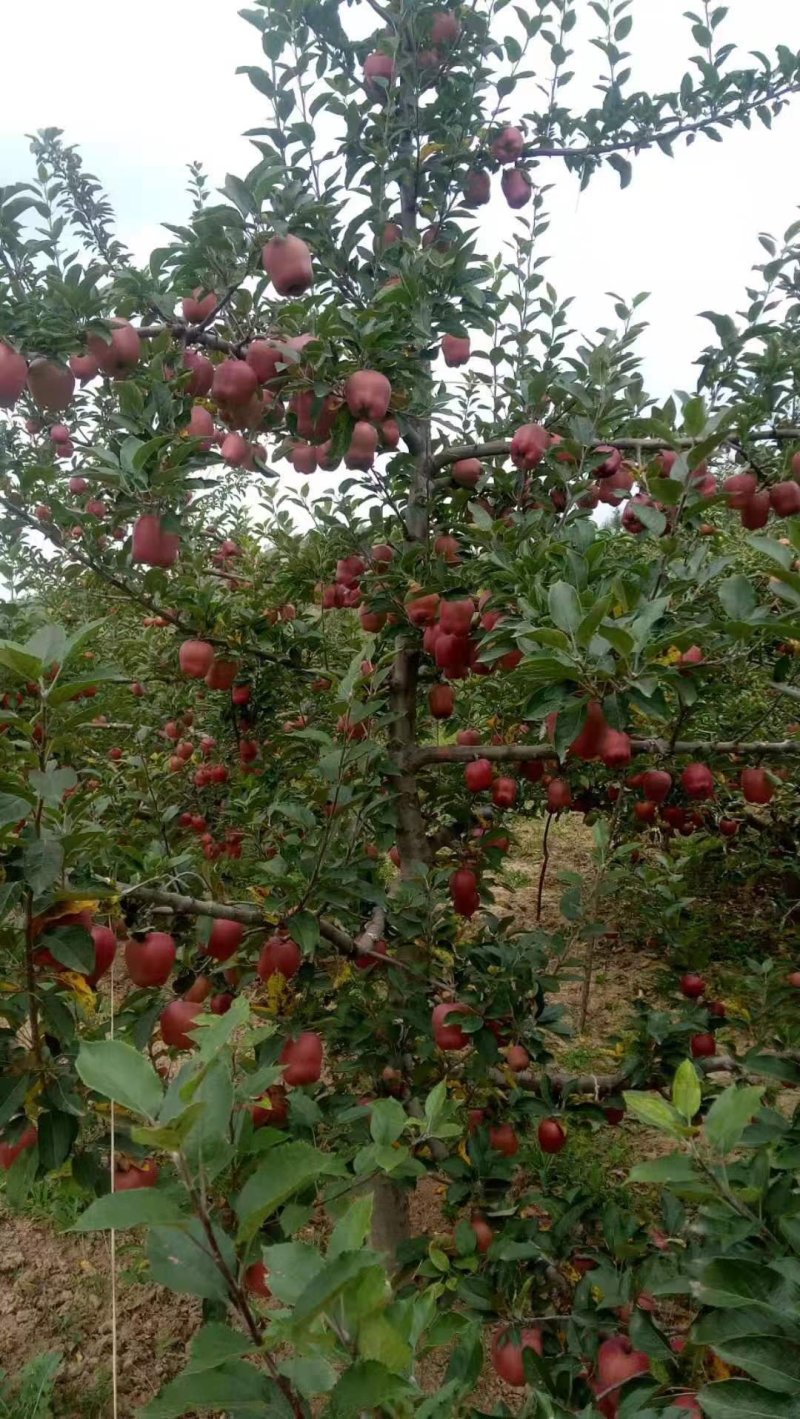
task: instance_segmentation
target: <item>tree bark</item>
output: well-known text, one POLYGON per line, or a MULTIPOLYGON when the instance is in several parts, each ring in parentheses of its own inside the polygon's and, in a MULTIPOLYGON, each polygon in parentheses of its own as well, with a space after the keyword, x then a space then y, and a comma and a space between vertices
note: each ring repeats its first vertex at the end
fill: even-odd
POLYGON ((381 1175, 366 1185, 364 1190, 371 1193, 373 1200, 373 1211, 371 1229, 371 1246, 383 1255, 390 1269, 396 1269, 396 1255, 398 1246, 409 1237, 409 1191, 381 1175))

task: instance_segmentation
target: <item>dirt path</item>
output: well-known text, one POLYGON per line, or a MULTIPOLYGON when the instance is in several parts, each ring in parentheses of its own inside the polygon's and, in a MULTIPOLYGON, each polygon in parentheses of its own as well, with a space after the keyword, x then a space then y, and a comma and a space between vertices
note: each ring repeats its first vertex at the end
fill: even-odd
MULTIPOLYGON (((111 1299, 109 1246, 105 1236, 76 1236, 63 1232, 73 1215, 52 1216, 53 1197, 42 1193, 40 1214, 11 1215, 0 1205, 0 1368, 13 1377, 31 1356, 53 1349, 63 1355, 56 1392, 55 1419, 105 1419, 111 1412, 111 1299)), ((140 1250, 123 1236, 118 1239, 118 1301, 119 1413, 127 1417, 149 1401, 185 1363, 191 1338, 200 1323, 200 1303, 142 1283, 144 1264, 140 1250)), ((570 1068, 605 1067, 614 1059, 609 1042, 622 1025, 630 1007, 632 979, 639 990, 650 990, 660 965, 656 957, 622 931, 599 945, 586 1031, 559 1046, 558 1054, 570 1068)), ((497 905, 526 929, 534 928, 541 857, 542 824, 522 823, 495 894, 497 905)), ((568 870, 589 878, 592 871, 592 835, 577 816, 567 815, 550 829, 550 866, 543 889, 541 925, 552 932, 565 926, 558 907, 563 888, 557 872, 568 870)), ((427 1178, 412 1201, 413 1230, 431 1232, 450 1227, 442 1220, 442 1186, 427 1178)), ((576 941, 573 967, 558 996, 574 1018, 580 1001, 583 944, 576 941)), ((474 1402, 490 1409, 501 1397, 515 1409, 514 1395, 489 1372, 483 1377, 474 1402)), ((436 1387, 445 1363, 436 1356, 424 1363, 420 1378, 426 1387, 436 1387)), ((59 1194, 57 1207, 68 1213, 72 1202, 59 1194)))

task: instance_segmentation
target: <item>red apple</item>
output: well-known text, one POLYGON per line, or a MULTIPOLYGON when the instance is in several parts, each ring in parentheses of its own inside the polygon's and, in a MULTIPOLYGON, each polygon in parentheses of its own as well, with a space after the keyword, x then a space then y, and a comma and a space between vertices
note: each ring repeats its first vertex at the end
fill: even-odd
POLYGON ((161 1014, 159 1022, 161 1036, 165 1045, 181 1050, 188 1050, 196 1047, 196 1043, 187 1032, 194 1028, 197 1017, 201 1012, 201 1002, 182 999, 175 999, 169 1003, 161 1014))
POLYGON ((61 412, 67 408, 73 397, 75 385, 75 376, 71 369, 52 360, 40 357, 32 360, 27 373, 27 385, 34 402, 41 408, 56 413, 61 412))
POLYGON ((267 981, 275 974, 280 974, 287 980, 293 978, 298 972, 302 964, 302 954, 297 943, 287 936, 276 935, 269 938, 262 947, 256 967, 257 973, 263 981, 267 981))
POLYGON ((161 932, 149 932, 142 941, 129 940, 125 947, 125 959, 128 972, 135 985, 142 987, 161 986, 167 981, 174 965, 176 950, 174 939, 171 935, 161 932))
POLYGON ((567 1140, 565 1131, 557 1120, 548 1117, 540 1122, 537 1129, 537 1136, 540 1148, 544 1153, 553 1155, 559 1153, 565 1145, 567 1140))
POLYGON ((492 1149, 509 1157, 516 1155, 519 1148, 519 1141, 511 1124, 503 1123, 489 1127, 489 1143, 492 1149))
POLYGON ((350 375, 345 383, 344 394, 349 409, 354 418, 379 422, 386 416, 392 392, 390 383, 386 376, 375 370, 362 370, 350 375))
POLYGON ((0 408, 10 409, 14 407, 25 388, 27 377, 27 364, 24 356, 14 350, 7 344, 0 342, 0 408))
POLYGON ((203 679, 209 671, 214 659, 214 648, 210 643, 200 640, 185 640, 179 648, 179 663, 181 671, 190 678, 203 679))
POLYGON ((226 961, 239 949, 244 937, 244 925, 235 921, 224 919, 215 919, 212 925, 206 949, 207 953, 220 962, 226 961))
POLYGON ((456 1002, 448 1002, 434 1006, 431 1019, 433 1037, 438 1048, 446 1052, 463 1050, 471 1043, 470 1035, 465 1033, 459 1024, 448 1017, 459 1015, 469 1015, 473 1013, 469 1006, 456 1002))
POLYGON ((279 295, 292 297, 302 295, 313 283, 313 273, 311 253, 306 243, 299 238, 290 234, 285 236, 275 236, 262 248, 261 259, 263 268, 279 295))
POLYGON ((279 1057, 280 1063, 284 1065, 283 1076, 286 1085, 302 1085, 317 1082, 321 1076, 323 1061, 323 1045, 320 1036, 314 1032, 303 1032, 295 1039, 290 1039, 284 1044, 279 1057))
POLYGON ((204 295, 204 287, 198 287, 193 290, 191 297, 184 297, 182 301, 182 312, 184 320, 191 325, 200 325, 209 318, 219 302, 217 295, 211 291, 204 295))
POLYGON ((541 1332, 535 1328, 520 1328, 502 1326, 494 1332, 491 1345, 491 1362, 496 1373, 510 1386, 522 1389, 526 1384, 523 1355, 526 1349, 532 1350, 541 1357, 543 1350, 541 1332))

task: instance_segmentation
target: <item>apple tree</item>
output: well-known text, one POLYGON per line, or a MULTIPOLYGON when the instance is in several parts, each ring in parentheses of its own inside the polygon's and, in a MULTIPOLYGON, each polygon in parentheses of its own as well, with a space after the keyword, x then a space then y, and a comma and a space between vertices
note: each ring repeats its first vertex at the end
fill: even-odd
POLYGON ((636 159, 774 119, 800 86, 800 57, 785 46, 740 68, 719 6, 688 15, 694 51, 674 91, 646 94, 633 85, 631 0, 590 5, 590 52, 603 56, 590 109, 566 108, 588 21, 569 0, 440 8, 396 0, 357 7, 262 0, 241 13, 252 29, 247 77, 265 101, 253 168, 214 191, 199 164, 190 169, 191 214, 139 268, 116 235, 105 192, 55 128, 33 138, 34 177, 0 191, 0 495, 4 576, 0 790, 3 1004, 0 1151, 9 1202, 20 1203, 37 1176, 66 1169, 86 1196, 83 1230, 143 1228, 153 1281, 203 1299, 204 1317, 187 1367, 143 1412, 152 1419, 191 1412, 427 1416, 474 1413, 485 1348, 504 1390, 498 1413, 795 1413, 798 1392, 796 1122, 774 1107, 776 1090, 798 1082, 792 980, 774 966, 759 1039, 739 1036, 697 973, 686 972, 675 1009, 644 1011, 616 1070, 559 1070, 553 1049, 569 1027, 555 995, 560 965, 579 939, 586 949, 582 1019, 614 896, 647 842, 664 850, 690 836, 735 854, 767 822, 793 822, 800 484, 795 283, 798 228, 773 241, 743 313, 714 314, 696 392, 659 403, 646 392, 637 353, 643 297, 613 299, 613 326, 579 339, 546 275, 547 188, 554 176, 583 185, 608 166, 626 188, 636 159), (551 823, 571 811, 594 821, 595 875, 566 883, 563 930, 504 916, 495 879, 525 816, 551 823), (674 1139, 678 1153, 636 1165, 632 1182, 663 1184, 658 1227, 592 1199, 569 1152, 626 1115, 674 1139), (441 1232, 415 1235, 413 1201, 433 1180, 444 1192, 441 1232), (652 1297, 682 1297, 681 1325, 671 1333, 652 1297), (499 202, 506 239, 489 241, 480 209, 499 202), (710 1377, 710 1348, 745 1377, 710 1377), (427 1355, 445 1356, 431 1385, 427 1355))

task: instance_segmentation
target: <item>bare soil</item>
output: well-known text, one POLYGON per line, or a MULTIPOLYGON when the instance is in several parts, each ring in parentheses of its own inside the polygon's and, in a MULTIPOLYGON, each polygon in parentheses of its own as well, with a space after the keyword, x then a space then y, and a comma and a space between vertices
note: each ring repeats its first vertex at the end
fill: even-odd
MULTIPOLYGON (((52 1349, 63 1355, 56 1392, 56 1419, 97 1419, 111 1414, 112 1307, 111 1262, 108 1237, 66 1234, 47 1216, 9 1214, 0 1201, 0 1368, 13 1377, 30 1357, 52 1349)), ((145 1265, 137 1245, 123 1237, 117 1243, 117 1321, 119 1418, 129 1419, 185 1364, 191 1339, 200 1322, 200 1303, 145 1284, 145 1265)), ((638 991, 651 991, 660 964, 655 955, 610 922, 614 932, 596 948, 590 1007, 584 1032, 565 1044, 561 1051, 579 1066, 583 1054, 598 1070, 613 1067, 612 1037, 620 1030, 630 1005, 632 981, 638 991)), ((523 823, 495 894, 497 906, 527 929, 536 925, 541 855, 541 825, 523 823)), ((593 871, 591 831, 569 814, 551 827, 548 868, 542 891, 541 925, 550 931, 565 927, 558 904, 563 890, 557 874, 567 869, 588 878, 593 871)), ((420 1184, 410 1206, 413 1232, 430 1234, 450 1229, 442 1214, 443 1186, 429 1177, 420 1184)), ((576 938, 568 955, 578 963, 559 995, 574 1021, 579 1008, 585 945, 576 938)), ((491 1408, 501 1398, 514 1409, 516 1395, 487 1368, 474 1399, 479 1407, 491 1408)), ((437 1355, 424 1362, 420 1378, 426 1389, 436 1389, 447 1361, 437 1355)), ((642 1140, 644 1153, 654 1140, 642 1140)))

